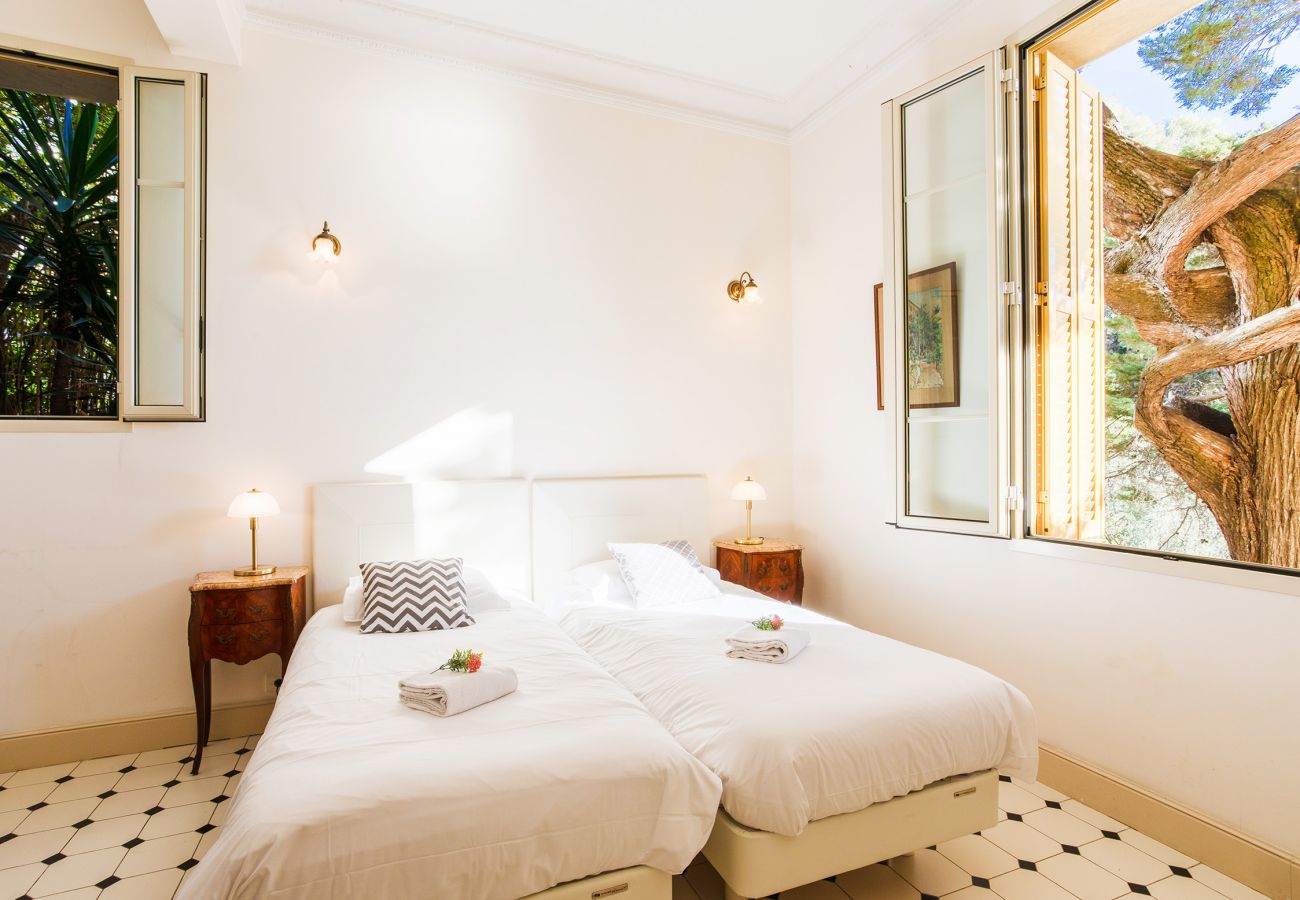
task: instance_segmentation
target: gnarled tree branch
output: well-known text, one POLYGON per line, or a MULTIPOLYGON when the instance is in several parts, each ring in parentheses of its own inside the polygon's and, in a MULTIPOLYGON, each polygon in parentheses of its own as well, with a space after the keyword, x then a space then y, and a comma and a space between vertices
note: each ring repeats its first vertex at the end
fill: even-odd
POLYGON ((1115 311, 1133 319, 1144 339, 1165 351, 1177 345, 1236 323, 1237 303, 1232 279, 1226 267, 1219 267, 1190 271, 1177 310, 1157 284, 1144 274, 1111 273, 1109 257, 1104 285, 1106 304, 1115 311))
POLYGON ((1300 305, 1291 305, 1205 338, 1188 342, 1155 359, 1144 371, 1136 400, 1136 425, 1148 437, 1175 470, 1221 519, 1228 513, 1229 502, 1239 477, 1236 441, 1219 421, 1207 421, 1198 411, 1163 403, 1168 387, 1179 378, 1202 371, 1236 365, 1300 342, 1300 305))
POLYGON ((1105 201, 1103 207, 1103 223, 1106 231, 1120 241, 1129 241, 1142 234, 1162 212, 1189 188, 1195 177, 1208 164, 1151 148, 1130 139, 1120 132, 1109 109, 1104 109, 1103 147, 1104 157, 1105 201))
POLYGON ((1188 254, 1201 240, 1207 228, 1300 163, 1300 114, 1281 125, 1248 140, 1226 158, 1199 172, 1185 192, 1160 213, 1141 241, 1148 248, 1144 256, 1161 267, 1159 274, 1168 289, 1173 291, 1184 282, 1187 274, 1184 267, 1188 254))

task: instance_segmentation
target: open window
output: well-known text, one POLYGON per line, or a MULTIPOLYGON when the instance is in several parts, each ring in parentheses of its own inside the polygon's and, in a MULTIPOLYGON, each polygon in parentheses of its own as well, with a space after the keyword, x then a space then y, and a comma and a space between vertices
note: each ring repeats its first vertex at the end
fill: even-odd
POLYGON ((14 48, 0 50, 0 427, 26 430, 94 428, 125 420, 194 421, 203 418, 204 213, 204 76, 197 73, 133 69, 105 60, 91 62, 14 48))
POLYGON ((1015 505, 1009 465, 1010 301, 1018 295, 1007 279, 1008 262, 1004 106, 1010 85, 1000 51, 976 60, 885 104, 883 114, 891 220, 886 231, 885 304, 892 334, 888 379, 892 386, 898 477, 897 522, 898 526, 994 536, 1009 536, 1009 510, 1015 505))
POLYGON ((128 68, 123 71, 122 123, 124 136, 122 159, 122 280, 124 357, 132 368, 124 380, 123 416, 129 420, 195 420, 203 418, 202 332, 204 309, 204 76, 197 73, 128 68))
POLYGON ((1026 80, 1024 173, 1032 220, 1026 231, 1028 281, 1034 285, 1028 327, 1027 466, 1032 498, 1025 525, 1028 535, 1155 555, 1293 572, 1300 568, 1300 523, 1295 515, 1300 466, 1295 437, 1300 415, 1300 308, 1294 304, 1294 262, 1300 250, 1300 119, 1294 116, 1293 82, 1300 69, 1295 4, 1165 0, 1107 0, 1090 5, 1031 39, 1019 50, 1026 80))

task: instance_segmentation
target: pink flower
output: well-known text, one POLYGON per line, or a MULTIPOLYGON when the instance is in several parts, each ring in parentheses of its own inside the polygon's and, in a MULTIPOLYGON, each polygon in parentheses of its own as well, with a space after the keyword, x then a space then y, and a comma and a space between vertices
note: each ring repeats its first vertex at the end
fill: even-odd
POLYGON ((771 618, 771 622, 773 630, 780 630, 784 625, 782 618, 778 615, 773 615, 771 618))
POLYGON ((467 664, 467 669, 469 673, 473 673, 478 672, 482 664, 482 653, 478 653, 470 652, 467 664))

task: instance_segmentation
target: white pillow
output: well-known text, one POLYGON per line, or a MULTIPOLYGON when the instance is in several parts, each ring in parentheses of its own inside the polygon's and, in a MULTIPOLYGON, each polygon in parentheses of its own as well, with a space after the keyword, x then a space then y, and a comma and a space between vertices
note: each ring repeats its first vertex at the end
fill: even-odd
POLYGON ((342 600, 343 612, 343 621, 351 623, 361 622, 363 612, 364 600, 363 579, 361 575, 357 575, 350 578, 342 600))
POLYGON ((510 604, 482 570, 465 566, 463 573, 466 606, 472 615, 487 611, 506 610, 510 609, 510 604))
POLYGON ((694 563, 672 548, 659 544, 611 544, 609 548, 620 570, 622 577, 638 608, 649 608, 681 604, 718 596, 721 590, 694 563))
POLYGON ((614 605, 631 607, 635 605, 632 595, 625 584, 618 563, 611 559, 576 567, 569 573, 583 590, 583 600, 588 599, 588 594, 591 602, 601 605, 614 605))

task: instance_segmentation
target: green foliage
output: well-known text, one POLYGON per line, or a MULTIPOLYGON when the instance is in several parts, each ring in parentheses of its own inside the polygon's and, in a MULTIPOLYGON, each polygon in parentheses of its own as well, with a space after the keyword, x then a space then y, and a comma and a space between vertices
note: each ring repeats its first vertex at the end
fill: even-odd
POLYGON ((1258 130, 1233 134, 1223 132, 1218 122, 1196 115, 1181 115, 1159 123, 1148 116, 1134 112, 1115 102, 1107 100, 1107 107, 1111 112, 1119 129, 1124 135, 1141 144, 1165 152, 1197 160, 1217 161, 1227 156, 1249 138, 1267 129, 1262 127, 1258 130))
POLYGON ((1278 46, 1300 28, 1300 4, 1294 0, 1208 0, 1141 38, 1138 52, 1145 64, 1172 82, 1180 103, 1186 108, 1220 109, 1230 105, 1232 113, 1251 118, 1263 112, 1281 89, 1287 86, 1300 68, 1275 62, 1274 56, 1278 46))
POLYGON ((7 415, 114 415, 116 411, 118 189, 118 137, 116 108, 7 89, 0 91, 0 413, 7 415))

